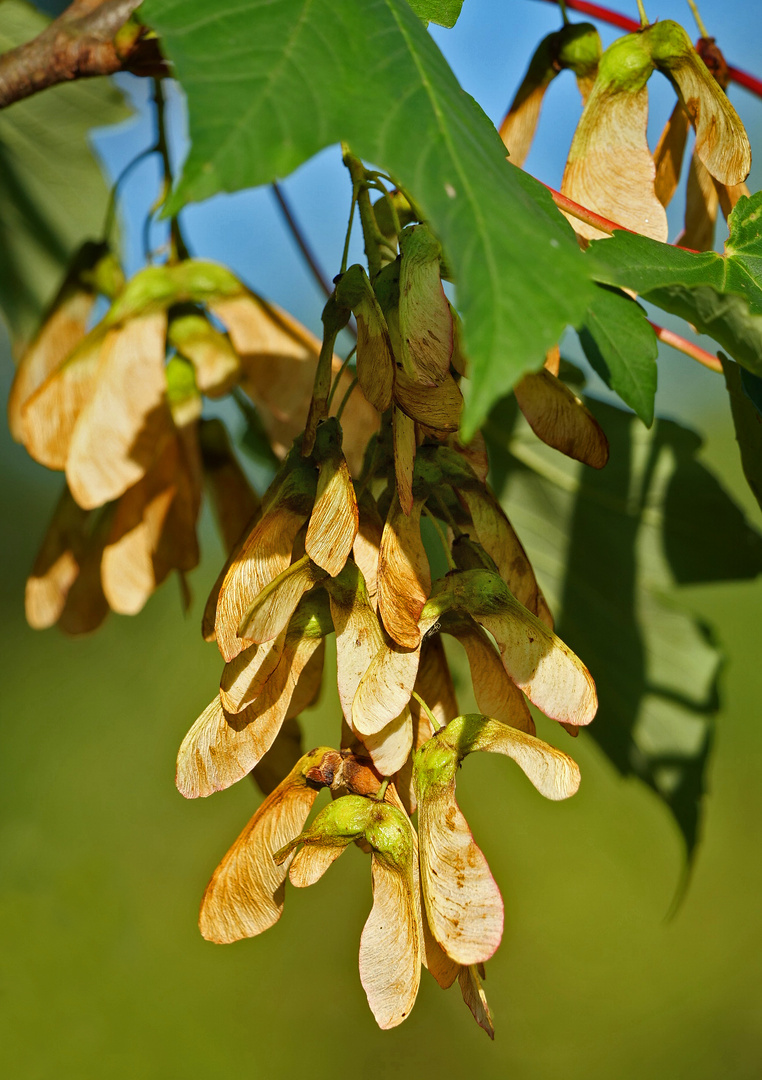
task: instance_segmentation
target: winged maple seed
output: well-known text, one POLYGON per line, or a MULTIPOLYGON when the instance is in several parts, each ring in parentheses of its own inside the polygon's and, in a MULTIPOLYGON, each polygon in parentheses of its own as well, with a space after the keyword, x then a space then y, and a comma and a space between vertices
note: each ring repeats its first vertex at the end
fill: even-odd
MULTIPOLYGON (((136 613, 173 569, 183 581, 199 559, 197 528, 204 486, 209 492, 227 557, 204 608, 202 631, 224 658, 218 689, 192 725, 178 751, 176 785, 185 798, 207 797, 251 775, 266 797, 214 873, 202 900, 199 925, 205 938, 222 944, 260 934, 281 918, 287 879, 300 888, 315 883, 342 852, 352 844, 370 856, 373 905, 360 939, 360 976, 373 1014, 382 1029, 400 1024, 414 1007, 423 965, 443 990, 457 984, 477 1023, 492 1037, 494 1028, 481 981, 502 934, 503 900, 455 800, 455 772, 469 752, 484 750, 513 757, 543 795, 556 799, 574 794, 580 777, 571 758, 536 738, 529 702, 572 731, 592 720, 597 704, 594 683, 583 663, 552 631, 552 617, 523 544, 487 482, 489 463, 483 435, 464 445, 457 436, 464 402, 460 381, 469 368, 460 322, 442 287, 447 274, 439 241, 406 197, 389 198, 383 255, 370 274, 357 264, 342 272, 322 313, 322 341, 216 264, 187 259, 147 268, 126 283, 109 253, 88 248, 76 263, 42 330, 21 359, 10 408, 13 429, 35 458, 65 473, 66 486, 27 585, 27 616, 34 626, 60 625, 71 633, 94 629, 109 611, 136 613), (335 635, 338 743, 303 753, 302 715, 320 695, 329 636, 335 635), (205 416, 206 401, 234 392, 271 483, 260 499, 222 421, 205 416), (444 639, 454 638, 465 653, 479 714, 461 715, 444 639), (352 314, 358 343, 344 362, 335 353, 352 314), (105 318, 88 330, 88 321, 99 294, 110 300, 105 318), (309 822, 318 795, 325 787, 334 799, 309 822)), ((554 350, 541 373, 526 375, 515 395, 535 432, 556 450, 601 468, 609 445, 588 409, 559 380, 560 354, 554 350)), ((555 41, 558 63, 576 71, 584 94, 599 51, 596 37, 575 29, 555 41)))
MULTIPOLYGON (((749 173, 751 158, 748 138, 740 120, 718 80, 714 78, 680 25, 665 19, 616 41, 601 56, 597 77, 574 137, 562 183, 562 192, 593 211, 625 227, 663 241, 667 239, 666 207, 675 189, 687 132, 686 116, 696 132, 695 159, 724 191, 728 205, 749 173), (648 111, 647 81, 655 69, 666 76, 677 93, 680 111, 675 111, 658 145, 655 165, 645 140, 648 111)), ((580 236, 590 239, 606 235, 588 223, 571 221, 580 236)), ((699 231, 699 241, 706 243, 704 234, 699 231)))

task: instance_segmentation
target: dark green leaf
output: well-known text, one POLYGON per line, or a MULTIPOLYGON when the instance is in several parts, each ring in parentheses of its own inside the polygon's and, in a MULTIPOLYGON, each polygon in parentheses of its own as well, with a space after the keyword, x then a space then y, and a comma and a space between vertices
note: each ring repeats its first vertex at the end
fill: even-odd
POLYGON ((641 306, 619 291, 599 287, 583 323, 578 330, 581 345, 591 365, 610 388, 649 426, 653 421, 657 376, 656 360, 658 349, 656 337, 641 306))
POLYGON ((442 242, 454 275, 474 381, 463 418, 465 434, 471 435, 491 405, 527 369, 538 366, 567 323, 578 325, 592 296, 586 265, 569 229, 540 185, 505 162, 505 148, 489 120, 460 86, 428 33, 404 0, 231 0, 218 10, 206 0, 145 0, 140 13, 159 33, 188 97, 191 151, 169 207, 266 182, 287 174, 324 146, 346 139, 355 154, 388 170, 396 181, 412 192, 442 242))
POLYGON ((743 367, 741 373, 741 384, 746 395, 751 400, 760 416, 762 416, 762 378, 753 374, 743 367))
POLYGON ((762 572, 762 539, 696 456, 700 437, 672 422, 658 419, 649 431, 620 409, 590 402, 610 441, 611 459, 600 473, 571 462, 538 442, 520 419, 513 437, 506 436, 505 416, 487 427, 491 450, 496 449, 503 475, 502 500, 527 549, 554 610, 561 610, 557 631, 589 666, 598 687, 601 708, 589 731, 623 776, 638 776, 660 796, 678 823, 690 854, 697 842, 706 765, 718 701, 717 679, 722 657, 710 629, 681 606, 678 584, 751 578, 762 572))
POLYGON ((610 239, 592 242, 590 250, 602 270, 597 279, 607 283, 630 287, 644 296, 657 289, 681 286, 691 289, 707 286, 721 293, 729 293, 745 297, 752 314, 762 314, 762 191, 748 197, 740 197, 729 219, 729 236, 723 257, 713 252, 692 253, 637 235, 618 230, 610 239))
POLYGON ((744 385, 744 370, 720 353, 729 397, 736 436, 740 451, 742 467, 747 481, 757 501, 762 509, 762 417, 758 406, 755 401, 748 393, 744 385))
POLYGON ((407 0, 413 10, 424 23, 433 22, 445 27, 450 28, 454 26, 461 12, 463 0, 407 0))
MULTIPOLYGON (((87 140, 89 129, 122 120, 129 114, 120 94, 105 80, 86 80, 53 88, 8 107, 0 115, 0 306, 18 351, 36 329, 47 306, 61 282, 69 259, 85 239, 96 238, 103 225, 109 193, 87 140)), ((5 0, 0 7, 0 52, 37 36, 49 21, 21 0, 5 0)))

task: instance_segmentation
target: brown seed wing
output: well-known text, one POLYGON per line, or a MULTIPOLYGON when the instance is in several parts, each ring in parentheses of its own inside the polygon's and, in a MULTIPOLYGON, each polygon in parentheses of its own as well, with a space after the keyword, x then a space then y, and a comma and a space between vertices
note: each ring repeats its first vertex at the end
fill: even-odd
POLYGON ((378 580, 378 592, 379 610, 386 630, 397 643, 406 648, 417 648, 421 637, 418 622, 431 589, 431 573, 420 531, 421 500, 416 499, 409 515, 403 513, 399 498, 394 495, 383 531, 379 557, 378 580))
POLYGON ((539 372, 526 374, 514 388, 517 401, 521 410, 535 434, 545 443, 569 457, 598 469, 604 467, 608 460, 609 452, 608 440, 595 418, 578 397, 562 382, 548 371, 544 369, 539 372))
POLYGON ((199 924, 203 938, 219 943, 228 943, 262 933, 279 919, 283 909, 285 880, 289 868, 290 858, 279 866, 273 861, 272 855, 301 831, 317 796, 317 791, 306 784, 298 764, 285 780, 266 798, 217 868, 205 892, 201 905, 199 924))
POLYGON ((380 1028, 385 1030, 395 1027, 405 1020, 414 1006, 420 982, 420 940, 415 904, 415 885, 411 863, 400 867, 375 851, 371 855, 372 870, 373 907, 361 934, 359 961, 360 978, 372 1012, 380 1028))
MULTIPOLYGON (((443 629, 454 635, 464 648, 468 659, 476 703, 482 713, 521 731, 535 735, 535 725, 523 694, 508 675, 498 654, 485 632, 471 619, 461 618, 456 621, 443 623, 443 629)), ((457 713, 447 718, 452 719, 457 713)))
POLYGON ((261 644, 276 637, 288 624, 292 615, 305 593, 325 579, 325 572, 318 567, 306 555, 290 565, 264 587, 242 617, 237 633, 243 640, 261 644))
POLYGON ((70 589, 80 571, 80 563, 85 545, 87 521, 90 512, 80 509, 65 486, 26 584, 25 595, 25 608, 27 621, 32 628, 41 629, 54 625, 62 612, 70 589))
POLYGON ((305 551, 315 563, 334 578, 341 570, 351 551, 357 534, 359 517, 356 496, 346 461, 341 454, 338 459, 330 459, 321 463, 315 502, 310 519, 305 542, 305 551))
POLYGON ((272 745, 286 716, 293 692, 300 674, 320 643, 320 639, 305 638, 286 646, 277 666, 261 694, 250 706, 234 716, 224 713, 218 694, 191 728, 183 741, 178 755, 176 783, 179 791, 187 798, 206 796, 230 786, 253 769, 272 745))
POLYGON ((484 751, 503 754, 516 762, 536 789, 546 798, 557 801, 571 797, 579 789, 580 773, 578 766, 568 755, 528 733, 520 731, 493 720, 486 719, 482 725, 477 738, 471 745, 471 751, 484 751))
POLYGON ((450 782, 430 784, 423 796, 418 797, 418 822, 421 874, 427 917, 434 936, 450 958, 461 964, 473 964, 486 961, 496 950, 501 940, 503 928, 503 902, 484 855, 475 843, 468 825, 455 799, 455 782, 453 778, 450 782))
POLYGON ((664 207, 668 206, 679 183, 690 122, 687 114, 679 102, 675 106, 667 122, 654 152, 655 174, 654 189, 656 196, 664 207))
POLYGON ((299 475, 288 474, 281 482, 265 505, 263 513, 230 565, 219 591, 215 622, 216 641, 226 662, 232 659, 247 645, 237 634, 241 620, 249 607, 265 586, 290 565, 293 545, 297 534, 311 512, 315 489, 310 487, 308 474, 299 469, 299 475))
POLYGON ((463 999, 478 1025, 494 1040, 494 1026, 492 1016, 476 965, 470 965, 460 969, 458 979, 463 999))
MULTIPOLYGON (((647 142, 648 92, 645 86, 637 92, 603 90, 596 85, 591 93, 576 131, 562 180, 561 191, 577 203, 622 226, 663 242, 668 238, 666 211, 654 192, 655 167, 647 142)), ((607 234, 577 219, 568 218, 576 232, 587 239, 599 239, 607 234)))
POLYGON ((27 443, 26 424, 22 409, 27 400, 64 361, 79 344, 85 336, 87 322, 93 307, 94 299, 92 292, 73 289, 46 320, 36 337, 26 350, 20 360, 9 395, 8 404, 8 419, 11 433, 16 442, 27 443))
POLYGON ((104 343, 95 389, 80 415, 73 433, 66 463, 67 479, 75 499, 84 507, 94 507, 117 498, 142 478, 155 460, 162 445, 172 435, 173 425, 166 401, 165 352, 166 313, 158 312, 130 320, 120 328, 110 331, 104 343))
POLYGON ((55 369, 21 406, 19 422, 24 434, 24 442, 29 453, 35 460, 51 469, 64 470, 75 426, 85 406, 95 391, 105 341, 102 333, 96 332, 88 335, 63 364, 55 369))

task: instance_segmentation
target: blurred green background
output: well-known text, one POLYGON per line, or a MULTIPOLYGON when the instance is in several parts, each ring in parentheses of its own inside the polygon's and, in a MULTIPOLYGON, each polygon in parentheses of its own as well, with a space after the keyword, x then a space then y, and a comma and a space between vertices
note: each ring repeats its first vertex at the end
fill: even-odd
MULTIPOLYGON (((457 795, 506 899, 506 933, 485 982, 498 1031, 493 1045, 473 1022, 456 988, 444 993, 425 972, 415 1012, 398 1030, 380 1033, 367 1007, 357 971, 359 936, 371 903, 368 859, 353 848, 311 890, 289 890, 281 923, 260 938, 225 947, 204 942, 196 928, 197 905, 212 870, 258 805, 259 794, 247 780, 208 800, 185 802, 174 788, 174 758, 181 738, 214 692, 222 662, 199 635, 200 610, 223 556, 207 513, 203 523, 203 564, 191 577, 195 607, 183 618, 176 582, 168 581, 136 619, 111 617, 95 637, 77 640, 29 630, 23 616, 23 584, 59 493, 61 480, 36 465, 0 432, 0 682, 3 704, 0 747, 0 1074, 16 1080, 270 1078, 398 1075, 406 1080, 466 1076, 583 1080, 756 1080, 762 1073, 762 848, 759 837, 762 816, 759 630, 762 584, 683 589, 683 599, 713 624, 729 655, 711 763, 703 833, 689 890, 676 917, 666 919, 683 871, 678 829, 652 794, 636 781, 622 782, 585 733, 574 743, 549 725, 539 730, 576 757, 584 775, 579 795, 563 804, 546 803, 508 760, 485 754, 468 758, 457 795)), ((289 242, 272 231, 269 196, 256 193, 215 201, 217 217, 190 210, 187 224, 198 253, 222 257, 216 241, 249 211, 241 273, 307 321, 316 321, 315 298, 287 253, 273 272, 270 249, 289 242)), ((741 476, 721 380, 672 353, 661 358, 659 410, 694 424, 708 436, 703 458, 760 526, 760 516, 741 476)), ((449 58, 491 115, 500 111, 517 81, 515 67, 487 100, 475 81, 516 28, 501 24, 468 24, 468 2, 449 58)), ((305 718, 305 745, 336 741, 338 712, 331 686, 305 718)), ((521 4, 527 16, 514 57, 558 21, 550 5, 521 4)), ((305 212, 324 207, 319 163, 292 181, 305 212)), ((111 172, 146 145, 145 125, 111 137, 111 172)), ((749 67, 759 39, 743 31, 742 18, 727 54, 749 67)), ((321 212, 312 235, 322 252, 326 235, 339 252, 344 228, 321 212)), ((701 11, 727 21, 758 7, 707 1, 701 11)), ((12 366, 4 344, 0 349, 0 389, 6 397, 12 366)), ((541 139, 558 167, 558 135, 549 121, 541 139)), ((132 199, 152 202, 156 185, 144 179, 132 199)), ((533 170, 552 182, 542 148, 533 170)), ((687 15, 668 2, 649 14, 687 15)), ((329 194, 344 218, 346 191, 329 194)))

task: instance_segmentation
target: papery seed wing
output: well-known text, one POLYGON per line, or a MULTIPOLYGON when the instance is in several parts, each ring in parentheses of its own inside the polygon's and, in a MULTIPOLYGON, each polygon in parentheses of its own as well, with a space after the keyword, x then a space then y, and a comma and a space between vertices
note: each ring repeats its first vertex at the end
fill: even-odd
POLYGON ((443 289, 440 277, 441 246, 425 225, 412 225, 402 230, 399 239, 401 254, 399 289, 399 326, 403 368, 425 385, 439 385, 448 374, 453 350, 453 324, 450 306, 443 289))
POLYGON ((518 166, 523 165, 532 144, 546 90, 560 70, 554 62, 556 49, 550 47, 555 43, 556 33, 543 39, 535 50, 523 79, 499 128, 500 135, 509 153, 511 162, 518 166))
MULTIPOLYGON (((286 777, 262 803, 249 823, 222 860, 205 891, 201 906, 199 925, 204 938, 219 943, 227 943, 259 934, 270 927, 279 919, 283 909, 285 879, 288 872, 290 859, 278 867, 271 856, 302 830, 318 792, 304 779, 305 761, 302 757, 286 777)), ((329 748, 320 748, 306 757, 310 760, 329 748)))
POLYGON ((342 841, 330 844, 307 843, 295 856, 289 872, 290 881, 295 887, 302 888, 315 884, 347 848, 349 841, 342 841))
POLYGON ((384 523, 379 513, 374 498, 366 491, 360 498, 358 506, 359 515, 358 530, 353 546, 352 553, 354 561, 360 570, 365 581, 369 600, 375 610, 377 606, 377 579, 379 555, 384 523))
POLYGON ((349 560, 340 574, 328 584, 331 612, 336 634, 338 689, 343 715, 347 722, 351 723, 353 702, 359 683, 373 658, 384 643, 384 636, 378 618, 369 601, 364 581, 356 565, 349 560))
POLYGON ((165 351, 166 313, 158 312, 131 320, 121 327, 109 332, 104 344, 94 392, 80 414, 73 433, 66 463, 67 480, 75 498, 83 507, 94 507, 117 498, 142 478, 157 456, 163 442, 171 436, 173 425, 166 401, 165 351))
POLYGON ((383 854, 375 851, 371 855, 372 870, 373 907, 362 931, 359 960, 360 978, 372 1012, 380 1028, 385 1030, 395 1027, 405 1020, 414 1006, 420 983, 420 941, 416 914, 412 856, 402 865, 383 854))
MULTIPOLYGON (((459 713, 454 686, 441 637, 437 635, 425 639, 422 645, 418 670, 414 689, 430 709, 440 726, 444 726, 459 713)), ((430 720, 415 698, 411 697, 409 704, 413 725, 413 753, 428 741, 433 732, 430 720)), ((397 784, 407 812, 412 814, 417 806, 413 776, 413 754, 411 755, 397 775, 397 784)))
POLYGON ((664 207, 668 206, 679 183, 690 122, 687 114, 680 103, 678 102, 667 122, 654 152, 655 175, 654 188, 656 196, 664 207))
POLYGON ((458 752, 441 747, 432 739, 416 756, 415 772, 418 807, 418 824, 421 876, 427 916, 432 933, 449 957, 461 964, 472 964, 486 961, 498 948, 503 932, 503 902, 484 855, 475 843, 468 825, 455 799, 455 775, 458 759, 458 752), (436 754, 429 752, 427 747, 434 747, 436 754))
POLYGON ((263 588, 242 617, 237 634, 245 641, 252 641, 260 644, 276 637, 288 624, 294 611, 306 592, 325 580, 327 574, 318 567, 306 555, 289 566, 263 588))
POLYGON ((352 703, 352 726, 361 736, 375 734, 398 717, 409 701, 417 675, 419 660, 419 649, 404 650, 393 644, 383 643, 372 659, 361 678, 352 703))
POLYGON ((609 454, 608 440, 595 418, 578 397, 562 382, 548 371, 544 369, 539 372, 526 374, 514 388, 516 399, 522 412, 533 431, 543 442, 569 457, 600 470, 607 463, 609 454))
POLYGON ((719 203, 718 192, 712 177, 700 160, 695 155, 691 158, 686 189, 686 197, 684 229, 679 239, 681 245, 699 251, 713 250, 717 212, 719 203))
POLYGON ((683 28, 671 20, 664 20, 651 26, 643 33, 648 40, 654 64, 670 79, 676 89, 681 103, 690 117, 696 132, 695 152, 712 176, 723 184, 735 184, 743 182, 749 174, 751 163, 751 152, 744 126, 724 91, 695 51, 688 36, 683 28))
POLYGON ((239 712, 257 698, 277 665, 284 648, 287 632, 285 628, 278 636, 262 644, 251 644, 224 667, 220 682, 220 697, 224 709, 231 713, 239 712))
POLYGON ((455 636, 465 650, 468 659, 475 698, 478 707, 484 714, 531 735, 535 735, 535 725, 523 694, 508 675, 498 654, 488 636, 472 619, 460 617, 454 619, 447 617, 443 622, 443 630, 455 636))
POLYGON ((158 459, 146 475, 128 490, 118 501, 103 555, 101 573, 104 592, 112 609, 122 614, 135 614, 141 610, 160 582, 154 563, 154 557, 176 493, 176 475, 180 467, 178 442, 175 438, 166 443, 158 459))
POLYGON ((297 534, 311 511, 314 499, 316 476, 313 466, 306 462, 296 464, 277 478, 265 503, 262 515, 242 545, 236 557, 232 562, 219 591, 215 624, 217 643, 224 658, 229 661, 245 647, 245 642, 236 635, 242 619, 250 605, 266 585, 290 565, 293 545, 297 534))
POLYGON ((233 345, 241 360, 243 389, 260 409, 263 421, 276 452, 282 456, 302 429, 308 411, 317 360, 320 350, 320 341, 288 313, 248 291, 243 295, 211 305, 211 310, 227 328, 233 345))
POLYGON ((286 720, 295 719, 306 709, 315 703, 318 697, 322 686, 323 672, 325 660, 325 640, 322 639, 302 670, 295 687, 286 714, 286 720))
POLYGON ((462 752, 484 751, 503 754, 516 762, 536 789, 546 798, 556 801, 568 798, 575 794, 579 787, 580 773, 578 766, 568 755, 528 733, 517 730, 495 720, 474 714, 462 718, 464 723, 464 737, 458 742, 462 752))
POLYGON ((24 431, 24 443, 29 453, 35 460, 51 469, 63 470, 66 465, 75 426, 85 406, 95 391, 105 341, 102 329, 97 327, 80 344, 42 383, 21 405, 19 422, 24 431))
POLYGON ((27 621, 32 628, 43 629, 55 624, 64 608, 67 596, 80 571, 80 564, 86 541, 89 512, 81 509, 65 486, 26 584, 25 593, 25 609, 27 621))
POLYGON ((218 695, 201 715, 183 740, 178 756, 176 781, 178 789, 187 798, 205 796, 228 787, 244 776, 255 767, 273 743, 286 717, 298 678, 329 629, 323 614, 316 614, 314 622, 303 635, 289 634, 277 666, 257 699, 236 715, 225 714, 218 695))
POLYGON ((343 274, 336 288, 337 301, 352 310, 357 322, 357 375, 360 386, 367 400, 382 414, 391 403, 395 364, 386 321, 367 274, 361 265, 355 263, 343 274))
MULTIPOLYGON (((654 193, 655 168, 646 137, 648 98, 646 83, 653 69, 649 50, 640 35, 630 34, 614 42, 602 56, 596 80, 575 133, 563 177, 561 191, 576 202, 618 224, 661 241, 667 240, 666 212, 654 193)), ((606 235, 594 227, 575 219, 570 219, 576 233, 588 239, 596 239, 606 235)))
POLYGON ((17 442, 27 443, 26 423, 23 407, 30 397, 67 358, 85 337, 87 323, 94 304, 95 298, 91 290, 85 290, 68 281, 58 296, 51 312, 34 339, 21 357, 8 398, 8 420, 11 434, 17 442))
POLYGON ((398 497, 403 512, 408 515, 412 513, 413 505, 413 480, 417 443, 414 421, 399 409, 395 407, 392 414, 395 478, 398 497))
POLYGON ((79 573, 70 588, 62 611, 58 619, 58 627, 68 635, 75 636, 91 633, 100 626, 108 614, 109 606, 102 587, 101 572, 104 547, 109 531, 112 512, 110 506, 99 511, 79 558, 79 573))
POLYGON ((196 312, 188 312, 170 320, 167 335, 169 344, 193 365, 197 386, 204 395, 214 398, 228 393, 237 380, 241 369, 240 360, 228 337, 214 328, 206 317, 196 312))
POLYGON ((397 643, 406 648, 416 648, 420 641, 421 635, 418 622, 431 589, 431 572, 421 536, 420 523, 422 500, 416 498, 409 516, 403 512, 399 498, 395 495, 390 506, 383 532, 379 557, 378 580, 378 593, 379 611, 386 630, 397 643))
POLYGON ((316 436, 315 455, 319 470, 315 502, 310 519, 305 542, 305 551, 315 563, 333 577, 339 573, 351 552, 358 529, 359 516, 357 502, 347 463, 342 452, 342 432, 337 420, 330 418, 322 424, 316 436))
POLYGON ((481 432, 476 432, 469 445, 463 445, 454 434, 447 439, 447 445, 456 453, 462 457, 471 468, 476 476, 482 483, 486 483, 489 470, 489 461, 485 439, 481 432))
POLYGON ((407 416, 433 430, 440 432, 453 433, 458 430, 463 403, 461 391, 452 376, 448 372, 437 386, 431 387, 425 386, 399 369, 395 378, 394 396, 396 404, 407 416))
MULTIPOLYGON (((495 563, 501 576, 516 599, 538 617, 545 615, 544 621, 551 616, 545 604, 531 564, 519 539, 502 508, 491 492, 482 487, 460 489, 459 494, 467 506, 472 518, 478 539, 495 563)), ((552 625, 552 617, 548 625, 552 625)))
POLYGON ((471 965, 461 968, 458 978, 463 999, 478 1025, 494 1040, 494 1026, 492 1016, 476 965, 471 965))
POLYGON ((393 776, 400 770, 407 760, 412 749, 413 735, 412 719, 409 708, 405 707, 401 714, 378 732, 370 735, 363 735, 362 741, 377 771, 383 776, 393 776))
POLYGON ((580 659, 562 641, 515 599, 500 578, 485 571, 474 570, 461 573, 458 580, 462 605, 495 639, 507 673, 528 698, 549 717, 564 722, 580 725, 590 723, 597 709, 597 697, 592 677, 580 659))

